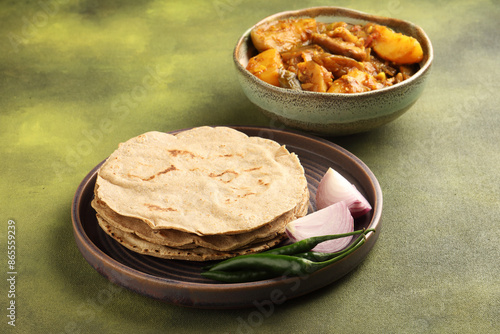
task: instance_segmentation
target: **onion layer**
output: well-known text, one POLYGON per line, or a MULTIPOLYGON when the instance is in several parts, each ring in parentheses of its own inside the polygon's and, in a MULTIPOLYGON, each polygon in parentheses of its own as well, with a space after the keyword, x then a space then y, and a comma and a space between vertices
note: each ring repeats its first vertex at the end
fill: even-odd
POLYGON ((341 201, 345 201, 351 213, 354 218, 360 217, 370 211, 372 207, 366 199, 353 184, 352 184, 339 173, 331 168, 329 168, 321 180, 318 186, 316 196, 316 206, 318 210, 320 210, 333 204, 341 201))
MULTIPOLYGON (((286 227, 286 232, 289 238, 293 243, 307 238, 318 236, 346 233, 354 231, 354 220, 345 201, 341 201, 320 210, 314 212, 291 222, 286 227)), ((341 250, 347 246, 352 239, 352 236, 322 242, 315 247, 314 246, 313 251, 331 253, 341 250)))

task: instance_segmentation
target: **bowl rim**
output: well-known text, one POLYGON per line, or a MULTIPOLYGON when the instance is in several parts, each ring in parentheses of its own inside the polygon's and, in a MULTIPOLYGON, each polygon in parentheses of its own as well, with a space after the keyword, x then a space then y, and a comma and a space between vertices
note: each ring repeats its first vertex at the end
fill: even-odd
POLYGON ((344 99, 350 99, 358 97, 367 97, 371 95, 384 93, 406 87, 418 79, 431 68, 433 62, 434 54, 433 47, 430 39, 424 30, 419 26, 409 21, 395 18, 376 15, 349 8, 333 6, 317 6, 279 12, 268 16, 262 19, 246 30, 239 38, 233 51, 233 61, 238 71, 249 78, 254 83, 274 92, 281 94, 285 93, 292 95, 314 97, 334 97, 344 99), (239 57, 240 47, 250 39, 250 32, 256 27, 275 20, 296 17, 294 18, 305 17, 314 18, 320 16, 330 16, 335 17, 340 15, 362 21, 373 22, 386 25, 391 28, 397 23, 405 25, 416 31, 422 38, 425 43, 426 53, 427 57, 421 62, 419 70, 409 78, 401 82, 394 85, 366 92, 354 93, 335 93, 304 91, 293 90, 272 85, 252 75, 240 61, 239 57), (311 16, 310 12, 316 14, 311 16))

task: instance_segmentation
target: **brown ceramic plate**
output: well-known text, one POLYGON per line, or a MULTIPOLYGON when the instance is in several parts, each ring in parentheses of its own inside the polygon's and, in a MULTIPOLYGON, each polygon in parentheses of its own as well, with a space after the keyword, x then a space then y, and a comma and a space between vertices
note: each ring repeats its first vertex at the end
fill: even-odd
POLYGON ((369 214, 355 220, 355 229, 368 228, 375 228, 376 233, 368 233, 366 243, 347 257, 306 277, 279 278, 246 283, 227 284, 205 279, 200 274, 202 266, 211 262, 194 262, 174 260, 166 260, 138 254, 128 250, 109 237, 99 228, 91 203, 98 169, 102 163, 98 165, 83 179, 76 192, 72 205, 72 217, 75 240, 83 256, 95 270, 112 282, 149 297, 178 305, 199 308, 237 308, 248 307, 265 302, 279 303, 311 292, 334 282, 355 268, 367 255, 375 243, 381 229, 382 192, 377 180, 368 167, 356 157, 344 149, 326 140, 296 132, 260 127, 233 127, 251 136, 258 136, 271 139, 285 145, 288 150, 297 154, 305 170, 311 196, 310 212, 315 209, 314 197, 319 181, 329 167, 332 167, 357 186, 374 208, 369 214))

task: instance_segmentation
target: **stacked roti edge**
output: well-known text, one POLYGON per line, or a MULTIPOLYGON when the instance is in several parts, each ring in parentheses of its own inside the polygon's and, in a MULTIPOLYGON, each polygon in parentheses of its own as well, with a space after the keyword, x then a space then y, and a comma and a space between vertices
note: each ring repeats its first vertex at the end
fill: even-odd
POLYGON ((275 246, 285 239, 285 228, 288 223, 307 214, 309 205, 309 193, 303 167, 296 155, 274 141, 258 137, 251 137, 230 127, 212 127, 204 126, 181 132, 175 135, 154 131, 143 134, 120 144, 99 169, 92 203, 99 225, 105 233, 125 247, 137 253, 168 259, 195 261, 219 260, 245 254, 260 252, 275 246))

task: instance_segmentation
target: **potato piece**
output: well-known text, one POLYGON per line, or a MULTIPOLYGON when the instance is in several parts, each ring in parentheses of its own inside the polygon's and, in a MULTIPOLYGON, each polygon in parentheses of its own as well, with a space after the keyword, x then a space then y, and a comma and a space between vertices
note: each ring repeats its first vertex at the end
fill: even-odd
POLYGON ((372 48, 379 56, 385 60, 391 61, 397 64, 411 64, 419 62, 423 59, 423 51, 419 42, 415 38, 398 33, 395 32, 387 27, 379 25, 373 25, 373 30, 371 31, 372 41, 372 48))
POLYGON ((334 81, 330 88, 328 90, 329 93, 359 93, 379 89, 384 87, 384 84, 377 81, 374 77, 367 73, 354 68, 349 73, 334 81))
POLYGON ((283 63, 281 57, 279 53, 276 49, 269 49, 251 58, 246 68, 248 71, 260 79, 272 85, 280 87, 279 76, 279 69, 283 67, 283 63))
POLYGON ((315 19, 290 19, 286 20, 283 20, 271 22, 252 29, 251 34, 252 41, 257 50, 260 52, 273 48, 281 52, 287 51, 297 47, 299 47, 307 43, 311 33, 317 31, 317 24, 315 19))
POLYGON ((326 92, 331 84, 332 82, 332 74, 322 66, 318 64, 313 61, 306 61, 298 64, 298 71, 297 75, 303 89, 308 91, 321 92, 326 92))

